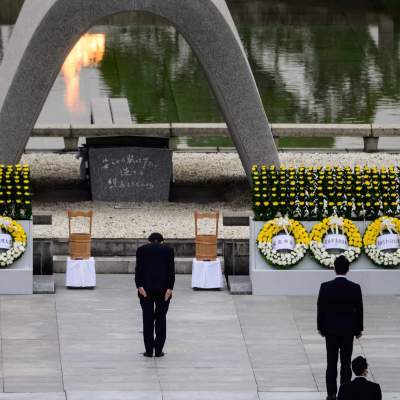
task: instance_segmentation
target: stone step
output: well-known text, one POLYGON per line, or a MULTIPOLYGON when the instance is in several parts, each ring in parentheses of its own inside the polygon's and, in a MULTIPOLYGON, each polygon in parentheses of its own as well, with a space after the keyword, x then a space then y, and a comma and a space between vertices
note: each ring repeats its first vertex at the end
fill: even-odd
POLYGON ((252 285, 250 277, 247 275, 229 275, 228 278, 228 286, 229 290, 232 295, 243 295, 252 294, 252 285))
MULTIPOLYGON (((136 258, 128 256, 110 257, 100 256, 102 257, 95 257, 96 263, 96 272, 100 274, 115 274, 134 273, 136 264, 136 258)), ((175 257, 175 272, 178 274, 191 274, 192 270, 192 264, 193 258, 189 257, 175 257)), ((65 273, 67 256, 65 255, 53 255, 53 273, 65 273)))
MULTIPOLYGON (((36 393, 0 393, 0 400, 98 400, 180 400, 185 399, 208 400, 326 400, 326 393, 320 392, 268 392, 244 391, 165 391, 154 390, 152 391, 85 391, 73 390, 75 391, 36 393)), ((385 392, 383 395, 383 400, 400 400, 400 393, 391 393, 385 392)))
MULTIPOLYGON (((157 390, 152 391, 76 391, 37 393, 0 393, 0 400, 97 400, 159 400, 163 399, 168 400, 194 399, 199 400, 326 400, 326 393, 320 392, 273 392, 237 391, 166 391, 162 392, 157 390)), ((383 400, 400 400, 400 393, 383 393, 383 400)))
MULTIPOLYGON (((318 392, 258 392, 259 400, 326 400, 326 393, 318 392)), ((383 400, 400 400, 400 393, 383 393, 383 400)))
MULTIPOLYGON (((66 392, 44 392, 30 393, 16 392, 11 393, 0 393, 0 400, 67 400, 66 392)), ((89 399, 93 399, 90 396, 89 399)))
POLYGON ((55 293, 55 280, 54 275, 34 275, 33 278, 33 293, 36 294, 51 294, 55 293))

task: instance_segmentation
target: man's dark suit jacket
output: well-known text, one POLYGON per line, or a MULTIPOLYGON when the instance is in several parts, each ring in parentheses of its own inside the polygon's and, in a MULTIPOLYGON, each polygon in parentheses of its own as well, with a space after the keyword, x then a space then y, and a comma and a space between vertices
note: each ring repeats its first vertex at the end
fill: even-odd
POLYGON ((163 244, 155 243, 150 243, 138 248, 136 254, 136 262, 135 281, 137 288, 142 287, 146 290, 160 290, 173 289, 175 280, 175 274, 174 251, 172 248, 163 244))
POLYGON ((352 382, 345 384, 340 388, 338 396, 338 400, 381 400, 382 398, 381 388, 378 384, 371 382, 361 377, 357 377, 352 382))
POLYGON ((317 321, 318 329, 323 336, 330 335, 344 336, 359 335, 363 330, 363 305, 361 287, 357 284, 350 281, 342 277, 337 277, 336 279, 322 284, 320 290, 318 300, 318 312, 317 321))

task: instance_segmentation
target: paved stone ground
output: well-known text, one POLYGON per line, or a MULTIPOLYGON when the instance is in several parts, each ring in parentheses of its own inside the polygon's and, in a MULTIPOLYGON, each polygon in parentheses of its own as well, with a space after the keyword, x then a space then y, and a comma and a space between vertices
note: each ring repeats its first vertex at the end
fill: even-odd
MULTIPOLYGON (((169 315, 166 357, 162 359, 146 359, 141 356, 142 351, 141 314, 131 275, 98 275, 98 287, 94 290, 66 290, 63 286, 63 274, 57 277, 57 291, 56 295, 2 296, 0 301, 1 365, 0 400, 255 400, 324 400, 324 342, 315 332, 315 297, 277 297, 231 296, 225 291, 191 291, 190 276, 179 276, 169 315)), ((381 383, 387 400, 400 399, 400 316, 399 297, 370 297, 366 299, 366 336, 355 346, 355 354, 365 354, 370 361, 372 377, 381 383)))

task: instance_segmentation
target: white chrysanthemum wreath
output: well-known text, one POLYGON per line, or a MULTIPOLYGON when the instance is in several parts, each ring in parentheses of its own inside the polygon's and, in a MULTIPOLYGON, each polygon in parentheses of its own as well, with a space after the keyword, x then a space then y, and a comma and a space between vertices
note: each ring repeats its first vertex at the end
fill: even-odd
POLYGON ((9 234, 11 237, 11 247, 0 253, 0 267, 3 268, 9 266, 22 256, 26 249, 27 243, 27 237, 25 232, 22 226, 18 223, 10 218, 6 217, 0 217, 0 227, 3 234, 9 234))
POLYGON ((331 216, 314 225, 310 235, 310 248, 316 260, 322 265, 328 267, 333 268, 335 259, 340 255, 343 255, 351 262, 355 261, 361 253, 362 243, 362 237, 356 225, 351 220, 336 216, 331 216), (347 238, 347 243, 342 249, 339 254, 331 254, 325 246, 324 241, 326 234, 339 235, 343 235, 347 238))
POLYGON ((371 223, 365 232, 363 240, 366 254, 376 265, 386 267, 393 268, 400 265, 400 252, 399 243, 400 219, 386 216, 382 216, 371 223))
POLYGON ((298 263, 305 255, 308 247, 309 239, 308 233, 301 223, 287 217, 280 217, 266 222, 257 237, 257 245, 260 252, 264 259, 275 267, 281 269, 291 267, 298 263), (282 251, 284 249, 287 251, 282 251))

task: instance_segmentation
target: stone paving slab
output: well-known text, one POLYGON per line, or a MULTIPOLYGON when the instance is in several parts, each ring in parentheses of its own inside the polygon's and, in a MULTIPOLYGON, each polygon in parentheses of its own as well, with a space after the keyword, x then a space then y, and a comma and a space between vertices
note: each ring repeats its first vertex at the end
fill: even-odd
POLYGON ((2 356, 3 370, 4 392, 57 392, 63 390, 63 386, 58 341, 54 340, 20 340, 2 339, 2 356))
POLYGON ((27 295, 25 296, 1 296, 0 302, 1 335, 3 339, 17 339, 28 340, 37 339, 58 340, 57 322, 55 304, 55 299, 53 295, 27 295))
POLYGON ((132 366, 127 369, 123 366, 114 368, 105 365, 101 368, 97 367, 91 368, 67 368, 63 370, 64 384, 64 389, 68 391, 148 391, 161 390, 157 374, 157 369, 153 367, 137 367, 132 366))
MULTIPOLYGON (((326 393, 306 392, 302 393, 292 392, 259 392, 259 400, 326 400, 326 393)), ((383 393, 383 400, 400 400, 400 393, 383 393)))
POLYGON ((0 393, 0 400, 66 400, 66 394, 63 392, 45 392, 41 393, 0 393))
POLYGON ((239 366, 232 366, 229 368, 220 368, 216 367, 204 368, 172 368, 158 369, 159 380, 163 391, 244 391, 257 390, 257 388, 253 373, 250 368, 242 368, 239 366))
MULTIPOLYGON (((224 392, 218 391, 179 391, 175 392, 145 391, 68 391, 66 392, 24 393, 0 393, 0 400, 190 400, 288 400, 325 400, 326 393, 310 392, 236 392, 228 391, 224 392)), ((400 400, 400 393, 383 393, 383 400, 400 400)))
POLYGON ((67 391, 67 400, 163 400, 162 393, 159 391, 89 391, 67 391))
MULTIPOLYGON (((232 296, 226 291, 193 291, 190 286, 190 276, 178 275, 168 318, 168 335, 165 349, 166 357, 159 359, 143 358, 142 328, 141 311, 132 277, 125 275, 99 275, 96 290, 67 290, 64 286, 64 275, 55 275, 57 290, 55 295, 0 296, 0 346, 2 362, 0 366, 0 392, 16 392, 21 394, 21 400, 30 400, 28 393, 50 392, 49 399, 59 400, 65 390, 69 399, 151 400, 200 399, 215 400, 235 399, 233 392, 242 394, 240 400, 257 399, 258 393, 261 400, 317 400, 324 398, 326 357, 324 340, 316 332, 316 298, 311 296, 286 297, 282 296, 232 296)), ((380 383, 387 399, 394 400, 400 391, 400 315, 399 298, 395 296, 370 296, 365 298, 365 337, 355 342, 354 355, 364 354, 370 362, 370 378, 380 383)), ((0 400, 8 398, 0 394, 0 400)))
POLYGON ((192 391, 184 392, 181 391, 177 392, 163 392, 163 400, 227 400, 259 400, 258 394, 257 392, 229 391, 220 392, 216 391, 208 391, 198 392, 192 391))
POLYGON ((259 392, 259 400, 326 400, 326 393, 310 392, 259 392))

